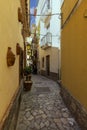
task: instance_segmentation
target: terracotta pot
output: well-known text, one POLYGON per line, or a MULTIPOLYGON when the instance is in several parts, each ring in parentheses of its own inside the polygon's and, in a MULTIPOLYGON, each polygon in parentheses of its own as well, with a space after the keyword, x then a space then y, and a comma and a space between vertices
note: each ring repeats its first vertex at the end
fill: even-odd
POLYGON ((30 91, 31 90, 32 82, 33 81, 26 81, 25 79, 24 84, 24 90, 26 91, 30 91))

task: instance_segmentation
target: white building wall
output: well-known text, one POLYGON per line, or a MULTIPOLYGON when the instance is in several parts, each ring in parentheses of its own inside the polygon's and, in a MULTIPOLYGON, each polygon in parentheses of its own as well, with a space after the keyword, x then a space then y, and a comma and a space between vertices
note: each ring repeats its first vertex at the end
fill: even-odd
POLYGON ((37 16, 40 15, 41 15, 41 11, 44 5, 45 1, 46 0, 41 1, 43 0, 39 0, 38 7, 37 8, 37 12, 36 21, 36 25, 37 27, 40 21, 40 42, 44 34, 45 36, 46 32, 46 31, 44 27, 44 24, 41 20, 41 16, 37 16))
MULTIPOLYGON (((60 15, 53 15, 51 17, 50 24, 50 28, 48 31, 45 27, 44 22, 40 21, 40 34, 43 34, 41 35, 40 40, 43 36, 42 35, 44 35, 48 32, 50 31, 52 34, 52 46, 55 47, 59 47, 60 49, 60 15)), ((60 14, 60 9, 61 1, 60 0, 54 1, 56 0, 52 0, 50 1, 51 3, 52 14, 54 14, 59 13, 60 14)), ((38 15, 39 13, 41 16, 41 11, 43 7, 45 2, 46 2, 46 0, 42 0, 44 1, 40 0, 38 4, 37 13, 38 15)), ((40 16, 37 16, 36 19, 36 23, 37 25, 40 19, 40 16)))
MULTIPOLYGON (((50 22, 51 26, 50 30, 52 34, 52 46, 55 47, 60 47, 60 38, 59 40, 60 34, 60 15, 53 15, 51 17, 51 18, 50 22)), ((52 14, 53 14, 59 13, 60 14, 60 2, 59 0, 56 1, 52 0, 52 14)))
MULTIPOLYGON (((40 42, 43 36, 44 34, 45 36, 47 32, 51 32, 52 34, 52 47, 51 47, 48 49, 44 50, 40 48, 39 49, 39 54, 40 66, 40 70, 46 70, 46 57, 48 55, 50 55, 50 71, 56 73, 58 72, 59 68, 59 63, 60 65, 59 61, 60 43, 60 22, 61 18, 60 20, 60 15, 52 15, 50 21, 50 27, 48 30, 45 26, 45 24, 43 21, 42 22, 40 18, 41 18, 40 16, 36 16, 36 23, 37 27, 40 20, 40 42), (42 57, 44 57, 45 59, 44 58, 45 65, 44 63, 44 68, 42 68, 42 57)), ((59 0, 55 1, 57 0, 51 0, 51 10, 52 10, 51 14, 56 14, 56 13, 60 14, 60 9, 61 1, 59 0)), ((41 12, 41 11, 46 0, 39 0, 37 11, 37 15, 40 14, 38 15, 42 15, 41 12)))
POLYGON ((61 0, 61 6, 63 4, 64 0, 61 0))
POLYGON ((40 41, 45 34, 46 36, 46 28, 44 28, 44 23, 42 22, 40 22, 40 28, 41 28, 40 32, 41 36, 40 34, 40 41))

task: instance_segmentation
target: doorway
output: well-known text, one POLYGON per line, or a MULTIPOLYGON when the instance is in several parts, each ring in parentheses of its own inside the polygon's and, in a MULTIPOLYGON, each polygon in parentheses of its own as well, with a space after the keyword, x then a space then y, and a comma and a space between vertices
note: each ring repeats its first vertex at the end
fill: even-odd
POLYGON ((23 50, 21 48, 20 50, 19 63, 19 84, 20 82, 23 77, 23 50))
POLYGON ((49 77, 50 73, 50 56, 48 54, 46 57, 46 73, 49 77))

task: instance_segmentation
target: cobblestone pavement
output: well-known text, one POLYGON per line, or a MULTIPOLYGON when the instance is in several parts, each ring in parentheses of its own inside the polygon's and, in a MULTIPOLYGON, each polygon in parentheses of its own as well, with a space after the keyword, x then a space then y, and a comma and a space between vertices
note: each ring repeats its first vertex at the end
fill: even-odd
POLYGON ((42 76, 33 75, 32 78, 33 82, 32 89, 30 92, 23 92, 22 97, 22 99, 20 109, 17 126, 16 130, 81 130, 78 126, 74 119, 71 115, 69 111, 66 107, 60 95, 60 88, 56 82, 46 78, 42 76))

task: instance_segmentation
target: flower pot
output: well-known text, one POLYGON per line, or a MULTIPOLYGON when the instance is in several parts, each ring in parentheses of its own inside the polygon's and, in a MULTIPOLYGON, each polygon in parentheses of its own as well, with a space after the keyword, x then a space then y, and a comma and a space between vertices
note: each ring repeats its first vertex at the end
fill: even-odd
POLYGON ((30 91, 31 90, 32 82, 33 81, 26 81, 25 79, 24 84, 24 90, 26 91, 30 91))
POLYGON ((31 81, 31 75, 24 75, 23 78, 24 76, 24 80, 29 81, 31 81))

